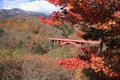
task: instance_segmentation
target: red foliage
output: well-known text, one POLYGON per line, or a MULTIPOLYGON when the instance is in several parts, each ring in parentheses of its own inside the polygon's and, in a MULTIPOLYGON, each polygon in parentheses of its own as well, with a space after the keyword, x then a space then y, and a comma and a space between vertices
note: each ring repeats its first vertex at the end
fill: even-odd
POLYGON ((81 20, 84 20, 91 23, 95 23, 108 21, 112 16, 112 15, 115 11, 119 10, 120 4, 115 0, 49 0, 49 2, 54 3, 52 4, 59 5, 68 4, 72 6, 72 7, 69 12, 69 13, 66 18, 62 19, 65 20, 66 20, 72 23, 76 23, 81 20))
POLYGON ((120 11, 116 11, 113 15, 114 17, 119 18, 120 18, 120 11))
MULTIPOLYGON (((117 18, 120 17, 120 3, 115 0, 47 0, 51 3, 55 4, 56 6, 60 5, 61 6, 65 4, 67 4, 66 7, 70 9, 69 10, 67 14, 62 14, 63 13, 59 12, 55 12, 49 16, 51 17, 47 19, 46 19, 42 17, 38 17, 40 18, 42 22, 47 23, 51 25, 55 25, 62 24, 66 22, 69 22, 73 24, 79 23, 81 20, 89 23, 98 25, 97 26, 97 28, 101 27, 107 30, 109 30, 108 28, 110 27, 111 32, 110 37, 113 33, 115 37, 115 35, 120 34, 118 33, 116 34, 117 30, 120 30, 119 26, 120 25, 113 21, 110 21, 114 18, 113 17, 117 18), (113 28, 109 26, 115 26, 115 25, 117 26, 113 28), (64 17, 61 17, 61 15, 63 16, 64 15, 64 17), (100 23, 98 24, 95 23, 100 23)), ((102 54, 102 57, 92 53, 93 52, 89 49, 91 48, 87 48, 83 50, 85 54, 86 52, 87 58, 74 58, 62 60, 59 60, 58 63, 62 66, 68 69, 69 70, 74 70, 78 68, 90 68, 94 70, 97 73, 101 71, 107 76, 109 76, 109 78, 115 77, 116 78, 112 80, 119 80, 120 78, 120 73, 113 71, 108 63, 110 61, 106 61, 107 59, 111 61, 115 60, 118 61, 118 58, 113 59, 115 58, 109 56, 108 55, 106 60, 106 56, 102 54)), ((77 34, 77 36, 82 36, 81 32, 78 31, 77 34)), ((113 79, 109 79, 107 80, 111 80, 113 79)), ((93 31, 92 33, 94 34, 93 31)))
POLYGON ((54 18, 50 17, 51 18, 47 19, 41 16, 38 17, 41 21, 42 22, 46 24, 46 23, 50 25, 56 25, 61 24, 61 22, 55 21, 54 18))
POLYGON ((116 0, 47 0, 51 3, 55 4, 56 6, 60 5, 61 6, 65 4, 67 4, 66 7, 66 8, 70 9, 69 10, 67 15, 65 15, 60 12, 55 12, 49 16, 51 17, 47 19, 39 18, 44 20, 41 20, 51 25, 56 25, 61 24, 65 22, 70 22, 74 24, 80 22, 78 21, 82 20, 92 23, 100 23, 98 22, 102 23, 101 22, 103 23, 111 19, 114 16, 112 16, 115 11, 119 10, 120 5, 117 1, 116 3, 116 0), (66 17, 60 17, 61 14, 65 16, 66 17))
POLYGON ((58 65, 59 64, 64 67, 68 69, 69 70, 73 70, 81 68, 89 68, 93 69, 96 73, 101 71, 105 73, 104 74, 110 77, 120 77, 120 74, 112 71, 108 66, 107 67, 104 59, 104 57, 100 57, 96 55, 92 54, 91 53, 89 57, 90 59, 89 60, 85 60, 80 58, 73 58, 61 60, 58 61, 58 65))
POLYGON ((71 59, 59 60, 58 63, 59 64, 62 66, 63 66, 69 70, 74 70, 78 68, 78 67, 81 68, 86 67, 84 65, 87 63, 83 60, 78 59, 80 58, 69 58, 71 59))
POLYGON ((56 25, 61 24, 65 22, 70 22, 74 24, 80 22, 78 21, 82 20, 92 23, 100 23, 98 22, 102 23, 101 22, 103 23, 111 19, 114 16, 112 16, 115 11, 119 10, 120 5, 117 1, 116 3, 116 0, 47 0, 51 3, 55 4, 57 7, 58 5, 63 6, 65 4, 67 4, 66 7, 67 8, 69 9, 68 14, 66 15, 63 14, 60 12, 55 12, 49 16, 51 17, 47 19, 41 18, 39 17, 41 20, 42 21, 45 23, 47 23, 51 25, 56 25), (62 16, 64 15, 65 17, 61 17, 60 18, 61 14, 62 14, 62 16))

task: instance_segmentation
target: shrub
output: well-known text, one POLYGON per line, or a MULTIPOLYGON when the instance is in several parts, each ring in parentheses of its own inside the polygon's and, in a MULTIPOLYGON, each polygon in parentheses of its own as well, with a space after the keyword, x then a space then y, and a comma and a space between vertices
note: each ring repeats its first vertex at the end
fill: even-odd
POLYGON ((0 36, 2 36, 4 32, 4 30, 2 29, 0 29, 0 36))
POLYGON ((19 62, 11 60, 7 59, 9 60, 4 60, 1 62, 0 63, 0 80, 23 80, 22 77, 22 62, 19 62))
POLYGON ((35 46, 34 53, 39 54, 44 54, 45 52, 45 51, 41 45, 39 44, 38 44, 35 46))

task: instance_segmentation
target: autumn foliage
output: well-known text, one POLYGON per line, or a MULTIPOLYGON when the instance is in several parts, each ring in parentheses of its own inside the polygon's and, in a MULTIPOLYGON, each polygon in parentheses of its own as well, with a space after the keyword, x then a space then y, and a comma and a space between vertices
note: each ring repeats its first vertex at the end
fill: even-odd
POLYGON ((52 20, 56 22, 59 21, 57 20, 62 20, 64 22, 68 21, 72 23, 77 23, 81 20, 82 20, 92 23, 97 23, 102 22, 102 23, 106 22, 111 19, 113 14, 115 13, 113 12, 120 10, 120 8, 119 10, 120 4, 115 0, 47 0, 51 3, 55 4, 56 6, 60 5, 61 6, 65 4, 68 4, 66 5, 69 9, 69 13, 68 13, 65 18, 61 18, 59 17, 60 13, 61 12, 55 12, 52 14, 51 14, 50 18, 45 22, 47 22, 51 24, 54 22, 51 21, 50 23, 48 20, 52 20), (57 21, 55 21, 56 19, 57 21))
MULTIPOLYGON (((89 54, 89 58, 86 60, 82 59, 77 57, 78 58, 72 58, 63 60, 59 60, 58 63, 59 64, 64 67, 71 71, 77 69, 89 69, 89 68, 94 70, 95 73, 103 72, 101 74, 105 76, 107 76, 102 79, 100 80, 105 80, 103 79, 110 80, 119 80, 120 78, 120 74, 116 72, 114 72, 111 68, 112 65, 111 64, 107 64, 107 62, 105 62, 105 58, 103 57, 98 56, 93 54, 89 54), (111 78, 113 79, 110 79, 111 78)), ((99 74, 98 77, 100 77, 99 74)))
MULTIPOLYGON (((89 68, 93 69, 96 73, 97 75, 99 72, 103 72, 101 74, 105 75, 106 76, 102 79, 99 80, 120 80, 120 68, 118 68, 118 66, 120 67, 120 58, 119 52, 120 42, 120 2, 116 0, 48 0, 49 2, 54 4, 57 6, 61 6, 65 4, 68 4, 66 5, 69 9, 68 14, 64 14, 65 17, 60 17, 61 12, 55 12, 52 14, 51 15, 49 19, 44 19, 46 18, 38 17, 40 18, 42 22, 47 23, 51 25, 57 25, 62 24, 68 22, 74 24, 72 25, 78 24, 82 21, 86 22, 87 25, 83 31, 83 27, 80 28, 80 31, 82 31, 86 34, 83 35, 79 32, 77 32, 77 34, 80 38, 81 36, 85 39, 91 39, 98 40, 99 38, 103 39, 104 42, 107 46, 107 50, 102 53, 98 54, 97 54, 91 51, 88 51, 89 54, 83 58, 80 57, 62 60, 58 61, 58 63, 62 66, 63 66, 69 70, 74 70, 80 68, 84 69, 85 68, 89 68), (119 70, 114 70, 117 69, 119 70), (92 28, 91 26, 92 24, 92 28)), ((86 52, 85 49, 84 52, 86 52)))

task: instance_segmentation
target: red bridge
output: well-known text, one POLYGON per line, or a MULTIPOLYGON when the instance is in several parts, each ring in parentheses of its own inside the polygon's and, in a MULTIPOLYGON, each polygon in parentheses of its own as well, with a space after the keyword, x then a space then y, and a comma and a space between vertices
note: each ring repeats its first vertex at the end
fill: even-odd
POLYGON ((89 44, 87 43, 92 44, 100 44, 100 41, 94 41, 80 40, 69 39, 55 38, 48 38, 48 39, 53 41, 54 43, 59 42, 60 45, 62 46, 67 44, 71 44, 77 47, 82 51, 82 45, 85 44, 89 44))

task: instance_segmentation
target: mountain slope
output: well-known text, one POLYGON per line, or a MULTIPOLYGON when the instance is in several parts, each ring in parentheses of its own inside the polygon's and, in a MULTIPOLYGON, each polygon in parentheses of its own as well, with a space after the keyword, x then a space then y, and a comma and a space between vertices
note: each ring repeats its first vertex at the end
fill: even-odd
POLYGON ((50 17, 49 16, 42 13, 29 11, 25 11, 18 8, 14 8, 14 9, 7 10, 5 9, 1 9, 0 12, 0 18, 9 18, 17 16, 25 15, 38 16, 42 16, 46 18, 50 17))

